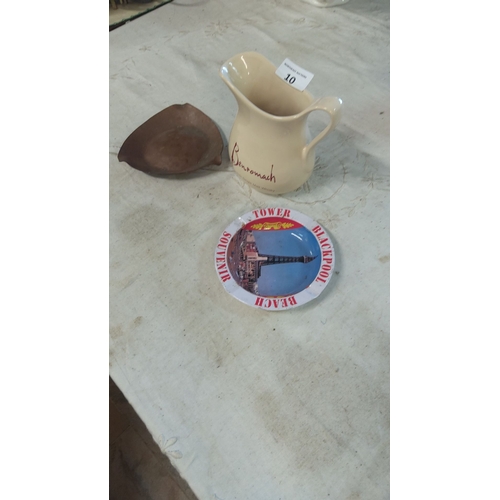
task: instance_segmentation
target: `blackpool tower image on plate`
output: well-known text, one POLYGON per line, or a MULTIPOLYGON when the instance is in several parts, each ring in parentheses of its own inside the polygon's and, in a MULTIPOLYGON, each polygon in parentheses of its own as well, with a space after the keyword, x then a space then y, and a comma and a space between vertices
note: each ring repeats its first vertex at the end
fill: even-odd
POLYGON ((307 287, 314 279, 319 269, 320 263, 320 250, 314 236, 308 237, 309 231, 301 227, 302 231, 292 230, 270 231, 254 231, 242 229, 235 234, 229 245, 227 256, 228 266, 233 277, 240 286, 254 295, 273 297, 290 295, 298 292, 307 287))

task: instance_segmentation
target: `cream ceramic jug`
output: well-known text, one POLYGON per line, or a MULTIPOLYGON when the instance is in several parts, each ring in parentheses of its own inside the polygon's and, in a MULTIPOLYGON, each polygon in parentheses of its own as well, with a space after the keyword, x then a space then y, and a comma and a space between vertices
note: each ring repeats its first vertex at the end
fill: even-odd
POLYGON ((295 190, 305 183, 312 173, 315 161, 315 147, 340 121, 342 101, 337 97, 328 97, 314 99, 309 92, 295 89, 275 74, 277 68, 262 55, 254 52, 245 52, 234 56, 221 66, 220 75, 235 97, 238 105, 238 112, 229 138, 228 147, 229 156, 236 172, 254 188, 266 194, 278 195, 295 190), (314 110, 326 111, 330 118, 329 123, 321 133, 308 143, 307 116, 314 110))

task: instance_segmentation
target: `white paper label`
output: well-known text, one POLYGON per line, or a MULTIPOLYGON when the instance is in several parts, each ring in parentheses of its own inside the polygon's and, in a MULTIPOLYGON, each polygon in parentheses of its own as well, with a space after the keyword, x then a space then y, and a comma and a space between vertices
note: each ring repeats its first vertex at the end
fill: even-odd
POLYGON ((310 82, 314 76, 314 74, 304 69, 297 65, 287 58, 283 62, 276 70, 276 74, 286 82, 293 87, 301 91, 305 89, 310 82))

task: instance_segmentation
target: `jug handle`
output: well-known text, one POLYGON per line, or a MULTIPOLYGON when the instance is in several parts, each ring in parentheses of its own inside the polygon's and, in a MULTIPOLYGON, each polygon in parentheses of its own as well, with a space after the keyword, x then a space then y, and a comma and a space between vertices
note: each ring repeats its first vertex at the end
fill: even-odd
POLYGON ((319 110, 327 112, 330 116, 330 122, 309 144, 304 147, 302 152, 303 158, 306 158, 310 151, 332 130, 336 127, 340 120, 341 114, 342 100, 336 97, 324 97, 318 99, 309 106, 303 113, 304 116, 314 111, 319 110))

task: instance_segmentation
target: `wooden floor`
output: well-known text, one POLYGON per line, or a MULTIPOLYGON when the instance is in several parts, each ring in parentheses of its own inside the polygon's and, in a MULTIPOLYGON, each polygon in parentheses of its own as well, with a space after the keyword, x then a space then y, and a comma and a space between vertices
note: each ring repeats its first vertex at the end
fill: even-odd
POLYGON ((114 2, 110 0, 109 17, 109 27, 110 31, 119 27, 128 22, 154 10, 155 9, 168 3, 172 2, 172 0, 114 0, 114 2))
POLYGON ((109 428, 110 494, 110 500, 198 500, 187 484, 172 466, 169 459, 162 453, 145 426, 111 378, 109 378, 109 413, 110 417, 109 428))

